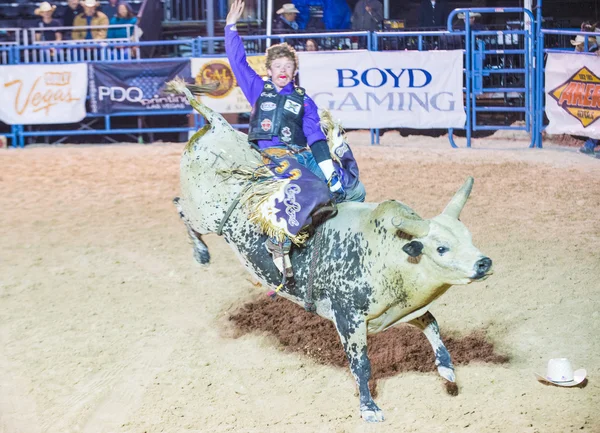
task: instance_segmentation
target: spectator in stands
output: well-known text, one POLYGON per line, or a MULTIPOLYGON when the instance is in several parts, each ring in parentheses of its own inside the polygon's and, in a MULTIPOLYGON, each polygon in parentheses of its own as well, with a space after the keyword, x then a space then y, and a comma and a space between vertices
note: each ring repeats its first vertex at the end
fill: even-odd
POLYGON ((134 27, 137 22, 137 18, 131 6, 126 2, 119 2, 117 10, 117 15, 112 17, 110 20, 110 26, 108 30, 108 39, 131 39, 134 34, 134 27), (112 26, 123 26, 126 25, 132 25, 132 27, 119 27, 115 28, 112 26))
POLYGON ((117 15, 118 11, 118 7, 119 3, 118 0, 109 0, 107 5, 103 5, 101 8, 102 12, 106 14, 109 19, 110 20, 117 15))
POLYGON ((319 48, 317 42, 313 39, 308 39, 306 42, 305 46, 305 50, 308 51, 319 51, 319 48))
MULTIPOLYGON (((470 27, 471 30, 486 30, 486 27, 479 23, 478 20, 482 15, 477 12, 469 13, 469 17, 470 27)), ((465 19, 465 13, 459 13, 457 16, 458 19, 461 20, 457 25, 457 29, 463 30, 466 28, 465 19)))
MULTIPOLYGON (((62 25, 65 27, 72 27, 75 17, 83 12, 83 8, 80 4, 79 0, 68 0, 66 6, 61 10, 60 16, 62 19, 62 25)), ((69 31, 63 34, 65 39, 71 39, 71 32, 69 31)))
POLYGON ((276 13, 279 15, 274 24, 273 30, 278 33, 293 33, 299 30, 299 26, 296 21, 296 17, 299 12, 297 8, 291 3, 285 3, 276 13))
MULTIPOLYGON (((44 28, 61 27, 61 23, 56 19, 53 18, 53 14, 56 8, 56 6, 44 1, 34 12, 34 14, 40 16, 41 20, 37 27, 44 28)), ((35 33, 35 37, 36 41, 58 41, 62 40, 62 32, 58 30, 43 30, 35 33)))
MULTIPOLYGON (((575 39, 570 41, 573 46, 576 52, 585 52, 585 37, 582 35, 577 35, 575 39)), ((593 36, 588 36, 588 52, 594 52, 598 51, 598 47, 597 43, 596 38, 592 37, 593 36)))
POLYGON ((363 30, 370 31, 374 31, 381 30, 381 24, 383 20, 383 4, 378 0, 359 0, 355 7, 352 17, 352 29, 359 31, 363 30))
POLYGON ((445 27, 448 14, 446 0, 422 0, 419 11, 418 27, 445 27))
POLYGON ((74 29, 72 33, 73 39, 84 40, 82 39, 91 40, 106 39, 109 22, 108 17, 103 13, 97 10, 99 3, 95 0, 85 0, 81 3, 84 9, 84 13, 77 15, 74 20, 73 26, 80 29, 74 29), (85 29, 88 26, 106 26, 103 28, 85 29))

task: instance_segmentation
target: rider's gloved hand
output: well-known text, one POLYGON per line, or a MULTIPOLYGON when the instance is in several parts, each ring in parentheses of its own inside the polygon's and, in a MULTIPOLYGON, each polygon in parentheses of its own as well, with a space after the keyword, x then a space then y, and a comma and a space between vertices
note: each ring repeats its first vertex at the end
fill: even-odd
POLYGON ((335 170, 328 182, 328 186, 336 204, 344 201, 346 195, 339 174, 335 170))

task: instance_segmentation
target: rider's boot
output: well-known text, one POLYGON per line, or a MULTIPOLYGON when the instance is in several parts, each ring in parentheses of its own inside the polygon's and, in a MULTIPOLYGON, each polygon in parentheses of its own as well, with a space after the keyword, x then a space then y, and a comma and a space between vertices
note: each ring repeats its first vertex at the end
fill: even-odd
POLYGON ((289 278, 293 277, 293 271, 289 255, 291 247, 291 242, 287 237, 283 242, 279 242, 276 238, 268 238, 265 242, 265 246, 267 250, 272 255, 274 263, 279 271, 283 274, 285 273, 285 277, 289 278))

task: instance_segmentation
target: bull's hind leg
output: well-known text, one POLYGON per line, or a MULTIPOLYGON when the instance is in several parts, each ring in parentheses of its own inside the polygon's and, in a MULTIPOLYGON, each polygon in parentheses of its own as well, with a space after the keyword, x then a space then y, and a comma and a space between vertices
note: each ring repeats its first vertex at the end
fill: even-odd
POLYGON ((179 213, 180 218, 181 218, 185 225, 190 239, 193 245, 194 257, 198 263, 205 265, 209 263, 210 259, 210 255, 208 249, 206 245, 202 240, 201 234, 194 230, 189 223, 183 211, 182 207, 180 203, 180 198, 176 197, 173 201, 179 213))
POLYGON ((447 392, 453 395, 458 394, 454 369, 449 353, 442 340, 439 331, 439 327, 435 318, 429 311, 421 316, 408 322, 410 324, 422 330, 430 343, 435 354, 435 364, 440 375, 447 380, 446 386, 447 392))
POLYGON ((372 398, 368 385, 371 374, 371 368, 370 361, 367 355, 367 326, 363 315, 357 314, 348 315, 338 312, 335 315, 335 324, 350 366, 351 371, 358 385, 360 397, 360 415, 365 421, 372 422, 379 422, 384 420, 383 411, 377 406, 372 398))

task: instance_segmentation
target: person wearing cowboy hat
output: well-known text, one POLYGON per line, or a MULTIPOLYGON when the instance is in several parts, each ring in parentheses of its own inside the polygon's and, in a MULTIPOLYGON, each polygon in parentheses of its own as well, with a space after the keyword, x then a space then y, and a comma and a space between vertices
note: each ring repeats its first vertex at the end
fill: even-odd
POLYGON ((97 10, 99 3, 97 0, 84 0, 80 2, 83 7, 84 12, 75 17, 73 25, 76 29, 73 30, 72 35, 73 39, 76 40, 106 39, 109 22, 108 17, 102 12, 97 10), (89 26, 104 26, 104 28, 85 28, 89 26))
MULTIPOLYGON (((575 39, 570 41, 574 48, 576 52, 585 52, 585 36, 581 35, 577 35, 575 39)), ((592 36, 588 36, 588 47, 587 52, 597 52, 599 48, 596 38, 592 36)))
MULTIPOLYGON (((470 12, 469 15, 469 22, 471 30, 487 30, 484 26, 477 22, 477 19, 483 16, 477 12, 470 12)), ((465 19, 466 13, 458 13, 457 18, 462 21, 456 25, 458 29, 465 29, 466 27, 465 19)))
POLYGON ((299 31, 299 26, 296 20, 297 15, 299 11, 294 5, 293 3, 286 3, 277 11, 278 17, 275 21, 273 28, 273 30, 279 33, 293 33, 299 31))
MULTIPOLYGON (((40 16, 41 20, 37 26, 41 28, 46 28, 59 27, 61 26, 60 22, 52 17, 52 16, 56 8, 56 6, 44 1, 34 12, 34 14, 40 16)), ((36 41, 62 41, 62 32, 54 30, 43 30, 35 33, 35 37, 36 41)))

